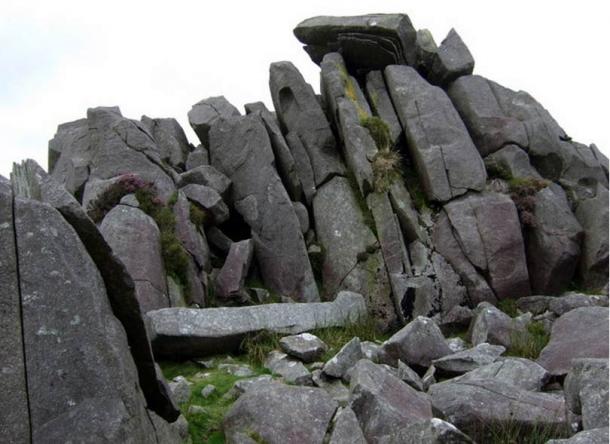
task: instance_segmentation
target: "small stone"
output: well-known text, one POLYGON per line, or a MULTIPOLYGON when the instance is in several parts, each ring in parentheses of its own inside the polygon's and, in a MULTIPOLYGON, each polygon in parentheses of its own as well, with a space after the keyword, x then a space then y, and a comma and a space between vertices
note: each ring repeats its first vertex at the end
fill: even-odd
POLYGON ((173 380, 168 383, 168 385, 172 394, 172 397, 177 404, 182 404, 186 403, 190 399, 191 393, 190 383, 187 379, 182 376, 176 376, 173 380))
POLYGON ((216 388, 214 385, 208 384, 210 385, 206 385, 201 391, 201 395, 203 398, 207 398, 211 395, 216 392, 216 388))
POLYGON ((205 414, 208 412, 207 411, 204 407, 197 405, 190 405, 188 409, 188 414, 191 415, 198 415, 205 414))
POLYGON ((359 337, 355 337, 342 347, 339 352, 326 363, 323 368, 323 372, 328 375, 337 378, 342 378, 350 368, 356 364, 363 356, 359 337))
POLYGON ((254 371, 250 367, 242 365, 236 364, 230 364, 224 363, 218 365, 218 369, 223 370, 228 373, 234 376, 239 377, 250 377, 255 375, 254 371))

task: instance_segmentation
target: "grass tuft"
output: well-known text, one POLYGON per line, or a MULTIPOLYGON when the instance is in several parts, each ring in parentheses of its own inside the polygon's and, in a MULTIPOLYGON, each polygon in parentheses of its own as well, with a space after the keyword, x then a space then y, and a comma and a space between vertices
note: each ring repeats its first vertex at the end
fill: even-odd
POLYGON ((314 330, 311 333, 317 336, 328 345, 328 349, 325 354, 321 357, 320 361, 326 361, 331 358, 348 342, 355 337, 359 337, 361 341, 381 342, 388 339, 388 335, 382 334, 378 331, 375 320, 371 317, 367 317, 359 322, 349 324, 343 327, 336 327, 314 330))
POLYGON ((544 325, 540 322, 532 322, 527 326, 526 331, 516 333, 511 336, 511 345, 506 352, 506 356, 512 356, 521 357, 534 360, 538 358, 542 350, 548 343, 551 335, 545 330, 544 325))
POLYGON ((247 336, 240 345, 240 351, 245 354, 244 358, 251 366, 262 366, 267 356, 271 351, 280 349, 279 341, 283 335, 277 333, 266 331, 262 331, 256 334, 247 336))
POLYGON ((467 433, 474 441, 481 443, 506 444, 543 444, 552 439, 557 439, 566 438, 570 436, 567 426, 563 427, 559 427, 556 425, 539 424, 526 426, 513 421, 507 423, 485 424, 480 424, 474 427, 474 430, 468 430, 467 433))
POLYGON ((516 300, 514 299, 503 299, 498 302, 497 307, 499 309, 506 314, 513 318, 519 316, 519 313, 516 300))

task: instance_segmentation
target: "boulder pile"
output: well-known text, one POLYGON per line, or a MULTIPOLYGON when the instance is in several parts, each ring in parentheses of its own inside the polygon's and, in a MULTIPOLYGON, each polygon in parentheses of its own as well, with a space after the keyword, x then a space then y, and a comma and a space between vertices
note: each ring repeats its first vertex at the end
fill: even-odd
MULTIPOLYGON (((286 335, 264 363, 268 374, 238 381, 232 391, 237 399, 223 420, 224 436, 231 443, 450 443, 492 442, 497 428, 535 434, 543 430, 556 442, 607 442, 608 430, 608 160, 596 146, 574 142, 543 106, 526 92, 514 91, 474 73, 474 58, 455 29, 438 46, 428 29, 416 29, 406 14, 375 14, 351 17, 314 17, 299 23, 293 32, 320 71, 319 96, 290 61, 270 65, 269 86, 274 112, 260 102, 247 104, 243 113, 220 95, 194 103, 187 116, 200 144, 192 145, 175 118, 126 118, 117 107, 90 108, 82 119, 60 125, 49 144, 48 173, 31 159, 15 165, 10 179, 0 178, 0 294, 0 441, 14 443, 69 442, 184 442, 186 421, 179 408, 193 396, 185 378, 167 384, 157 362, 162 359, 184 360, 240 351, 244 340, 259 334, 286 335), (373 343, 355 335, 325 360, 329 347, 312 330, 347 327, 370 321, 387 340, 373 343), (537 356, 518 357, 525 336, 533 341, 537 335, 550 337, 537 356)), ((227 364, 240 379, 254 374, 227 364)), ((206 415, 200 406, 190 405, 187 415, 206 415)), ((218 396, 210 384, 202 397, 218 396)))

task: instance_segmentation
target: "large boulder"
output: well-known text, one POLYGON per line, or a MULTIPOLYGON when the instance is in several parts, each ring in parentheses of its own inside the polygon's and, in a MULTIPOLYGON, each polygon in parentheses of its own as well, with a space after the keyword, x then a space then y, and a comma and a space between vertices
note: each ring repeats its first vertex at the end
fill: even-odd
MULTIPOLYGON (((38 200, 55 208, 76 232, 100 273, 105 285, 110 305, 114 314, 123 326, 138 373, 139 381, 147 401, 149 407, 161 416, 169 420, 174 420, 179 412, 171 400, 163 377, 157 368, 137 297, 134 281, 124 265, 117 257, 96 226, 72 195, 33 160, 28 160, 19 164, 14 164, 11 178, 15 194, 20 197, 38 200)), ((5 251, 11 251, 8 245, 5 251)), ((6 294, 10 294, 7 288, 6 294)))
POLYGON ((527 359, 515 357, 500 357, 494 362, 481 366, 453 379, 455 382, 459 381, 466 382, 489 379, 493 379, 529 391, 540 391, 549 378, 548 372, 542 367, 534 362, 527 359))
POLYGON ((123 263, 134 280, 136 287, 136 293, 142 312, 168 307, 169 303, 166 276, 161 250, 160 232, 154 220, 140 209, 125 205, 117 205, 104 218, 100 226, 100 231, 114 252, 123 263))
POLYGON ((304 78, 293 64, 289 62, 277 62, 270 65, 270 89, 275 110, 285 133, 292 132, 296 133, 302 142, 308 154, 315 177, 315 184, 320 185, 336 174, 341 174, 345 171, 336 147, 336 142, 329 124, 311 86, 305 82, 304 78))
MULTIPOLYGON (((23 349, 27 371, 27 394, 29 401, 30 432, 33 442, 62 442, 68 438, 78 441, 113 442, 146 442, 157 435, 146 410, 144 397, 139 388, 137 372, 123 328, 113 314, 100 273, 74 230, 57 211, 47 204, 18 198, 14 204, 18 265, 20 284, 23 349)), ((180 442, 176 439, 168 442, 180 442)))
POLYGON ((515 298, 530 295, 530 285, 522 234, 516 206, 508 196, 496 193, 487 192, 479 194, 468 194, 445 205, 434 229, 433 238, 434 245, 460 275, 466 286, 472 303, 477 303, 483 300, 493 301, 497 299, 515 298))
POLYGON ((366 306, 362 295, 349 292, 340 292, 333 302, 315 303, 294 303, 268 304, 245 307, 227 307, 203 309, 171 308, 148 312, 153 348, 157 356, 174 357, 189 357, 210 355, 237 350, 246 335, 266 331, 295 334, 320 328, 337 327, 357 322, 366 315, 366 306))
POLYGON ((415 60, 415 43, 416 33, 407 14, 368 14, 357 16, 342 17, 332 16, 319 16, 306 19, 296 26, 294 33, 298 40, 306 45, 304 49, 315 63, 320 64, 324 55, 330 52, 338 52, 342 54, 349 68, 366 71, 373 69, 383 69, 386 65, 401 64, 413 64, 415 60))
POLYGON ((351 372, 350 387, 350 406, 356 415, 367 442, 377 443, 389 438, 397 429, 432 418, 432 411, 430 402, 426 395, 417 391, 403 382, 383 367, 368 360, 360 360, 351 372))
POLYGON ((457 110, 464 121, 472 137, 474 142, 482 156, 487 156, 510 144, 521 146, 527 146, 528 139, 525 127, 522 122, 513 117, 506 116, 502 110, 487 79, 477 75, 467 75, 459 78, 450 84, 447 92, 457 110))
POLYGON ((578 358, 608 358, 609 337, 608 332, 608 308, 602 307, 581 307, 568 312, 556 320, 553 324, 549 343, 541 352, 537 362, 552 375, 565 375, 570 369, 572 360, 578 358))
POLYGON ((574 216, 564 191, 560 186, 553 184, 536 192, 533 198, 532 220, 525 234, 528 264, 528 268, 532 290, 534 294, 557 294, 564 290, 573 279, 580 255, 580 248, 583 232, 581 225, 574 216))
POLYGON ((396 315, 391 298, 391 291, 387 274, 382 255, 377 246, 377 240, 370 227, 366 225, 363 209, 359 204, 356 191, 351 188, 348 179, 341 177, 335 177, 318 190, 313 203, 313 209, 316 233, 324 252, 324 260, 322 270, 322 276, 325 294, 330 296, 343 289, 359 292, 365 297, 370 312, 385 330, 396 321, 396 315))
POLYGON ((323 389, 289 386, 276 383, 267 383, 255 387, 247 391, 238 399, 225 416, 223 426, 228 443, 261 442, 272 444, 317 444, 322 442, 330 422, 337 408, 337 404, 323 389))
POLYGON ((563 397, 550 394, 527 391, 501 381, 492 379, 466 381, 465 382, 450 380, 432 385, 428 391, 434 410, 440 414, 446 420, 468 434, 475 433, 485 435, 488 430, 497 427, 517 427, 525 433, 541 427, 552 432, 563 432, 566 426, 565 403, 563 397))
POLYGON ((427 83, 413 68, 406 66, 390 66, 384 71, 389 91, 406 135, 408 146, 426 195, 431 200, 444 202, 461 195, 470 190, 482 190, 485 184, 486 174, 483 162, 465 126, 446 93, 441 89, 427 83))
POLYGON ((210 131, 210 159, 213 166, 228 177, 232 181, 231 198, 235 208, 250 227, 254 244, 254 253, 265 285, 276 293, 301 301, 317 301, 319 297, 298 219, 293 206, 274 166, 274 159, 268 135, 259 117, 255 115, 249 115, 244 117, 220 120, 210 131))

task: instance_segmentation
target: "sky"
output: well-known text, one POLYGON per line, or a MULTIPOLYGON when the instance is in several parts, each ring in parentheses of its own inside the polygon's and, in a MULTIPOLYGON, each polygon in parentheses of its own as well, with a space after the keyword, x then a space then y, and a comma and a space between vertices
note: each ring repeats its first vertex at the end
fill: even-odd
POLYGON ((597 144, 608 156, 610 148, 607 105, 610 101, 608 82, 608 47, 610 43, 607 8, 602 1, 492 1, 374 0, 233 1, 229 0, 200 1, 70 1, 0 0, 0 174, 7 176, 13 162, 32 157, 46 168, 48 140, 53 137, 58 124, 84 117, 88 107, 119 105, 125 117, 139 119, 142 115, 177 118, 192 143, 199 143, 188 124, 187 113, 193 104, 206 97, 222 95, 242 110, 245 103, 262 101, 272 108, 268 87, 268 67, 272 61, 291 60, 318 92, 319 88, 319 69, 308 57, 291 31, 303 19, 317 15, 353 15, 375 12, 407 12, 416 28, 428 28, 439 44, 453 26, 457 30, 475 58, 475 72, 512 89, 528 91, 547 108, 568 134, 577 141, 597 144))

